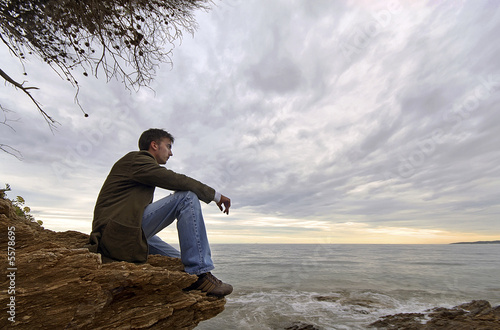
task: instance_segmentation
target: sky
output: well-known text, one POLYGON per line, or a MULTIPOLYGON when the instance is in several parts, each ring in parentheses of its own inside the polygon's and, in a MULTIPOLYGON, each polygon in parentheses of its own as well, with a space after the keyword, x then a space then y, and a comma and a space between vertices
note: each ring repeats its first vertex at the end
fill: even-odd
MULTIPOLYGON (((211 243, 288 243, 445 244, 457 241, 500 240, 500 115, 497 110, 500 99, 500 9, 495 1, 357 1, 219 0, 211 11, 197 13, 198 28, 194 35, 186 34, 173 50, 173 66, 162 64, 151 87, 128 92, 119 81, 81 77, 79 99, 89 117, 85 118, 74 102, 75 90, 39 60, 32 58, 25 65, 28 75, 22 76, 23 68, 4 48, 0 46, 0 67, 16 79, 41 88, 32 94, 43 104, 44 110, 60 123, 53 133, 28 98, 8 84, 0 87, 0 105, 12 111, 1 114, 8 125, 0 125, 0 142, 22 152, 22 159, 0 152, 0 182, 12 185, 8 197, 23 196, 33 215, 49 230, 90 232, 95 199, 113 163, 136 147, 141 132, 152 127, 167 129, 176 139, 166 168, 197 178, 233 200, 229 215, 222 214, 214 203, 202 206, 211 243)), ((159 234, 170 243, 178 242, 175 225, 159 234)), ((155 200, 172 193, 158 188, 155 200)))

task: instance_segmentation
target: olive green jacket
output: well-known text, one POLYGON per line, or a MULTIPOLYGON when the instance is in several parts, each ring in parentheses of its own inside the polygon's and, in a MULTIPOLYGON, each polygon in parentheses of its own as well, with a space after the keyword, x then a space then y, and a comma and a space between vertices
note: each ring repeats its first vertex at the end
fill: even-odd
POLYGON ((142 218, 145 207, 153 201, 155 186, 176 191, 192 191, 204 202, 209 203, 213 200, 215 193, 214 189, 202 183, 184 175, 176 173, 159 165, 153 156, 147 151, 135 151, 129 153, 115 163, 101 189, 94 210, 94 217, 88 247, 91 252, 101 253, 104 261, 113 261, 113 260, 142 263, 147 261, 148 249, 147 241, 142 229, 142 218))

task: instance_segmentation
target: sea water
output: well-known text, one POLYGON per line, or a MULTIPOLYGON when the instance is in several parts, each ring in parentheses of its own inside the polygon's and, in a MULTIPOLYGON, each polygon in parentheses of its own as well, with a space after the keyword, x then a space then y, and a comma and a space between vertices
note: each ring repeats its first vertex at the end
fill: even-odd
POLYGON ((421 312, 434 307, 450 307, 473 300, 488 300, 493 306, 500 305, 500 244, 450 245, 342 245, 216 244, 211 246, 216 269, 212 272, 220 279, 234 286, 234 292, 226 298, 225 311, 214 318, 200 323, 196 329, 282 329, 299 323, 312 325, 320 329, 363 329, 380 317, 388 314, 421 312))

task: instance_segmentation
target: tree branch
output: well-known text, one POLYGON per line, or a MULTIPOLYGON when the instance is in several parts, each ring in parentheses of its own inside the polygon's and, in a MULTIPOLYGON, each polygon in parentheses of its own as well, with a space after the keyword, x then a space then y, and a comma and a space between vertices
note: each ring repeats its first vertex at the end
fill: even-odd
POLYGON ((20 151, 19 151, 16 149, 4 144, 0 144, 0 150, 1 150, 15 157, 19 160, 23 160, 23 156, 20 151))
MULTIPOLYGON (((8 145, 2 144, 0 144, 0 150, 1 150, 11 155, 12 155, 18 159, 21 160, 23 159, 22 153, 16 149, 8 145)), ((4 120, 0 124, 2 124, 8 127, 13 131, 15 132, 14 128, 7 123, 8 121, 12 121, 7 118, 6 112, 11 112, 0 105, 0 109, 4 112, 4 120)))
POLYGON ((14 80, 7 74, 1 69, 0 70, 0 76, 5 79, 5 81, 13 85, 14 85, 14 87, 19 89, 23 91, 32 101, 38 109, 46 121, 49 125, 49 126, 52 130, 57 122, 49 115, 43 110, 39 102, 33 97, 29 91, 29 90, 36 89, 40 89, 36 87, 26 87, 24 86, 24 82, 20 83, 14 80))
MULTIPOLYGON (((78 101, 79 88, 74 69, 82 70, 85 77, 90 71, 96 78, 102 71, 107 81, 113 78, 120 79, 126 89, 147 87, 153 79, 160 64, 165 63, 172 65, 171 51, 175 48, 174 40, 182 41, 183 31, 193 34, 197 27, 194 11, 199 10, 208 10, 215 3, 211 0, 26 0, 0 1, 0 40, 23 65, 26 57, 39 57, 57 73, 62 79, 66 80, 76 88, 75 101, 87 118, 88 116, 78 101)), ((41 105, 29 92, 37 87, 29 87, 13 79, 0 69, 0 76, 16 88, 22 90, 33 102, 52 130, 56 121, 43 110, 41 105)))

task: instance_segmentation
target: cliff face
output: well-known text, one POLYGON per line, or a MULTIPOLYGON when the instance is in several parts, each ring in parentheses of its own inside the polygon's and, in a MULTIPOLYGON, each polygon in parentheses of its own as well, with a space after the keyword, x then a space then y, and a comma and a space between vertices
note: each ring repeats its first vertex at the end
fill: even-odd
POLYGON ((1 268, 5 272, 0 281, 1 289, 0 302, 3 314, 0 318, 0 329, 9 326, 24 329, 50 328, 57 329, 78 329, 82 328, 101 329, 119 328, 124 329, 192 329, 200 322, 215 316, 224 310, 226 300, 208 296, 198 291, 185 292, 181 290, 194 282, 197 278, 184 272, 182 263, 177 259, 160 256, 151 256, 147 264, 139 265, 122 262, 102 264, 100 255, 92 253, 83 247, 87 243, 88 235, 73 231, 55 232, 44 229, 38 224, 16 216, 13 211, 10 201, 0 198, 0 225, 1 231, 0 244, 2 251, 1 268))

